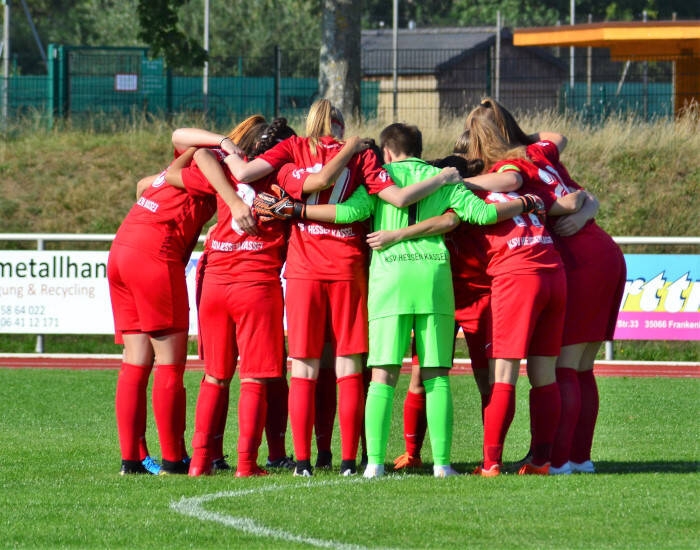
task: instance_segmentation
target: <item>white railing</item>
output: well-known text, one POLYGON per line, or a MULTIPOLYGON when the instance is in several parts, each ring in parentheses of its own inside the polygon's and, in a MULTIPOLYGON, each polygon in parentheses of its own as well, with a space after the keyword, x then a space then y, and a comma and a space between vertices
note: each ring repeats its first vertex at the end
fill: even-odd
MULTIPOLYGON (((42 243, 46 241, 94 241, 112 242, 114 234, 82 234, 60 233, 0 233, 0 241, 37 241, 38 245, 37 249, 42 249, 42 243)), ((700 237, 689 236, 685 237, 643 236, 618 236, 613 238, 618 244, 625 245, 631 244, 646 245, 656 244, 657 245, 700 245, 700 237)), ((200 236, 199 242, 204 242, 204 236, 200 236)))
MULTIPOLYGON (((37 250, 43 250, 43 244, 47 241, 63 242, 67 241, 78 242, 110 242, 114 239, 114 234, 82 234, 60 233, 0 233, 0 241, 35 241, 38 243, 37 250)), ((199 239, 199 243, 204 241, 203 235, 199 239)))
MULTIPOLYGON (((36 250, 45 250, 46 241, 59 242, 112 242, 114 234, 82 234, 60 233, 0 233, 0 241, 34 241, 38 244, 36 250)), ((621 236, 612 238, 620 245, 700 245, 700 237, 674 237, 652 236, 621 236)), ((613 360, 613 344, 610 340, 605 345, 605 360, 613 360)), ((43 340, 43 335, 37 334, 36 353, 43 353, 44 349, 43 340)), ((203 243, 205 237, 200 235, 199 242, 203 243)))

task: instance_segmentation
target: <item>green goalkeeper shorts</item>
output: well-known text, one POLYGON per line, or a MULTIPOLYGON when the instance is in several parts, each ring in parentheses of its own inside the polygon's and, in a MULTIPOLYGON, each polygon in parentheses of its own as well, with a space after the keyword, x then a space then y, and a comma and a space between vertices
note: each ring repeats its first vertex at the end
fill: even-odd
POLYGON ((401 365, 405 356, 411 357, 410 341, 412 332, 414 334, 418 359, 421 367, 436 367, 451 368, 453 360, 454 332, 454 317, 450 315, 434 314, 406 314, 395 316, 388 316, 369 321, 369 343, 368 366, 401 365))

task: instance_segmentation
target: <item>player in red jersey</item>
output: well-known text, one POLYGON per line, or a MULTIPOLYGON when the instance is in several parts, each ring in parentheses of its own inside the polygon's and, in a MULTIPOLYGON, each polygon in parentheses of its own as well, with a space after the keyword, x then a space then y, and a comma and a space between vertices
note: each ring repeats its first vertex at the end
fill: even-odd
MULTIPOLYGON (((220 208, 227 207, 226 216, 231 218, 231 225, 240 228, 253 235, 258 233, 255 219, 250 207, 244 200, 245 194, 239 197, 219 161, 222 157, 221 146, 227 142, 232 143, 231 138, 243 140, 247 150, 251 149, 268 124, 262 114, 249 117, 230 134, 226 136, 195 128, 187 128, 177 129, 173 135, 173 142, 181 148, 195 143, 204 146, 195 152, 196 166, 218 192, 220 208)), ((267 467, 288 467, 294 463, 286 454, 287 404, 288 386, 286 376, 266 380, 267 409, 265 430, 268 446, 268 456, 267 467)), ((229 385, 223 384, 217 413, 220 423, 213 429, 215 433, 210 450, 213 471, 229 470, 230 466, 226 460, 223 448, 223 439, 228 413, 228 400, 229 385)), ((207 258, 209 240, 198 264, 197 289, 201 289, 207 258)), ((187 165, 183 164, 178 169, 169 171, 168 179, 171 184, 182 186, 181 169, 187 165)), ((267 144, 268 148, 275 138, 270 134, 267 144)), ((201 330, 199 336, 200 356, 202 352, 201 330)), ((190 173, 202 177, 196 170, 190 173)), ((216 225, 210 228, 210 233, 216 229, 216 225)))
MULTIPOLYGON (((559 419, 561 403, 555 376, 555 363, 560 350, 566 295, 566 282, 562 261, 543 222, 537 215, 529 214, 482 229, 480 242, 487 251, 489 260, 486 272, 491 278, 490 337, 487 351, 491 365, 492 386, 490 400, 484 411, 484 458, 475 472, 483 476, 494 476, 500 474, 504 441, 515 412, 515 390, 521 358, 527 358, 527 372, 532 388, 530 392, 530 410, 533 457, 519 470, 520 474, 548 474, 553 442, 559 419)), ((494 124, 480 123, 471 125, 460 138, 467 157, 483 159, 487 171, 514 171, 524 180, 519 192, 535 192, 524 148, 513 148, 503 140, 494 124)), ((508 201, 518 196, 514 191, 506 193, 477 191, 488 202, 508 201)))
MULTIPOLYGON (((265 434, 268 450, 267 468, 294 468, 293 457, 286 455, 287 407, 288 387, 286 375, 286 364, 283 364, 283 376, 276 378, 266 379, 265 385, 266 392, 267 410, 265 418, 265 434)), ((227 460, 228 455, 224 454, 224 434, 228 417, 229 399, 222 399, 221 408, 218 412, 220 423, 215 429, 211 448, 212 464, 212 472, 232 470, 227 460)), ((199 299, 206 269, 207 257, 209 246, 209 237, 216 229, 216 223, 210 229, 204 243, 204 251, 200 257, 197 267, 196 285, 197 291, 197 308, 199 311, 199 299)), ((200 329, 198 341, 199 355, 203 359, 202 333, 200 329)), ((222 177, 226 177, 218 160, 213 159, 217 169, 222 177)), ((203 174, 212 171, 204 167, 207 163, 202 162, 198 165, 203 174)), ((229 392, 228 385, 224 391, 229 392)))
MULTIPOLYGON (((393 231, 377 231, 368 236, 368 242, 373 249, 380 249, 422 232, 434 234, 446 233, 445 241, 449 250, 455 296, 455 334, 461 328, 468 346, 474 377, 481 396, 482 417, 490 395, 489 364, 486 354, 488 312, 490 301, 490 278, 486 273, 488 258, 474 233, 478 228, 470 224, 459 224, 459 220, 453 212, 447 212, 441 216, 393 231)), ((404 437, 407 450, 393 461, 395 469, 422 467, 420 453, 426 430, 425 391, 421 382, 418 363, 414 353, 411 378, 404 406, 404 437)), ((458 167, 467 187, 478 189, 487 184, 514 189, 520 186, 521 179, 511 172, 496 174, 492 173, 474 176, 483 170, 483 162, 477 159, 468 162, 462 157, 452 155, 434 162, 437 167, 452 166, 458 167)))
MULTIPOLYGON (((236 360, 240 353, 239 375, 241 379, 238 419, 239 428, 237 477, 265 475, 266 471, 257 465, 257 456, 266 416, 268 382, 281 379, 284 361, 283 303, 280 273, 286 250, 286 231, 281 222, 258 225, 253 236, 244 233, 233 218, 231 209, 220 192, 219 197, 219 221, 209 237, 199 307, 199 316, 205 371, 198 399, 190 476, 210 474, 212 461, 220 451, 225 425, 229 386, 236 368, 236 360)), ((208 188, 210 183, 218 189, 234 184, 237 193, 249 210, 256 192, 269 191, 277 181, 274 175, 259 180, 252 185, 220 180, 224 173, 218 163, 225 156, 212 157, 217 152, 201 148, 196 155, 196 163, 173 174, 173 180, 181 179, 187 185, 208 188)), ((269 126, 252 117, 237 127, 229 137, 252 158, 275 143, 294 135, 284 119, 277 119, 269 126)), ((191 144, 193 140, 208 142, 206 131, 189 131, 181 128, 173 138, 191 144)), ((281 178, 292 168, 285 167, 276 175, 281 178)))
MULTIPOLYGON (((348 475, 356 474, 356 459, 362 422, 364 401, 361 355, 367 352, 367 250, 364 243, 366 227, 358 222, 342 225, 320 222, 297 221, 292 227, 285 276, 287 280, 287 309, 289 353, 292 358, 292 375, 290 387, 290 419, 297 463, 295 474, 307 476, 312 474, 310 459, 311 435, 314 416, 314 397, 322 351, 328 334, 336 351, 336 368, 341 438, 341 473, 348 475)), ((226 161, 235 177, 242 181, 251 181, 268 174, 290 162, 311 172, 317 171, 340 151, 344 127, 343 115, 326 100, 314 102, 307 118, 306 137, 286 140, 250 163, 233 154, 226 161)), ((405 206, 423 197, 443 182, 423 186, 417 185, 403 190, 394 185, 373 151, 365 151, 352 159, 345 170, 331 188, 314 191, 298 186, 296 192, 290 184, 285 190, 294 197, 306 194, 306 204, 333 204, 346 200, 358 186, 365 185, 369 191, 398 206, 405 206)))
MULTIPOLYGON (((227 181, 223 184, 232 192, 227 201, 224 189, 217 195, 218 223, 209 236, 198 306, 201 348, 205 364, 205 373, 201 384, 196 408, 192 459, 189 476, 198 476, 211 473, 213 463, 221 457, 229 397, 229 388, 240 356, 238 370, 241 381, 238 414, 239 427, 237 477, 246 477, 266 474, 256 463, 265 422, 267 405, 266 394, 268 380, 281 379, 284 360, 284 336, 282 323, 283 301, 279 275, 284 258, 286 245, 284 233, 275 227, 256 227, 253 234, 244 233, 241 226, 252 212, 249 207, 256 190, 269 188, 274 181, 260 181, 257 189, 236 187, 227 181), (241 213, 242 224, 234 218, 234 212, 241 213)), ((219 150, 199 149, 193 164, 170 171, 169 181, 181 179, 186 186, 199 188, 214 194, 213 184, 219 180, 210 171, 202 172, 215 154, 220 161, 226 154, 219 150)), ((262 117, 253 116, 240 123, 229 137, 251 154, 260 137, 268 126, 262 117)), ((173 140, 182 146, 204 141, 197 136, 188 142, 184 131, 177 131, 173 140)))
POLYGON ((189 315, 185 270, 202 228, 215 212, 215 198, 190 190, 176 189, 166 184, 164 172, 156 177, 147 178, 139 183, 140 196, 120 226, 110 250, 108 262, 108 277, 115 327, 115 341, 125 346, 116 389, 115 408, 122 459, 121 473, 186 473, 189 459, 184 444, 186 398, 183 377, 186 362, 189 315), (161 467, 149 456, 145 437, 147 413, 147 387, 151 371, 155 365, 152 393, 153 407, 161 448, 162 462, 161 467))
MULTIPOLYGON (((562 413, 553 451, 550 473, 565 474, 572 472, 592 473, 596 470, 591 460, 591 450, 599 403, 599 397, 593 369, 595 359, 603 341, 613 339, 615 326, 626 278, 626 268, 623 253, 614 241, 594 220, 599 204, 594 196, 586 192, 586 201, 580 211, 575 214, 548 218, 548 226, 565 265, 568 289, 566 312, 561 352, 557 364, 556 373, 562 400, 562 413)), ((510 144, 527 146, 527 154, 537 168, 540 182, 538 193, 556 198, 566 196, 582 188, 574 181, 559 158, 568 141, 563 135, 552 132, 541 132, 529 135, 522 130, 511 113, 496 101, 486 97, 470 114, 467 120, 482 119, 493 121, 510 144)))

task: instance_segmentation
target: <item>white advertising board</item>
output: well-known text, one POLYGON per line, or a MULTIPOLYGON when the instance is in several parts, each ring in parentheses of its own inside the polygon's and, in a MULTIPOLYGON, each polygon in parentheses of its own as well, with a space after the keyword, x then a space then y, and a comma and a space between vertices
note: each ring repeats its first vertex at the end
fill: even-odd
MULTIPOLYGON (((114 330, 106 271, 108 251, 38 251, 0 251, 0 333, 33 334, 111 334, 114 330)), ((194 253, 187 267, 186 271, 190 301, 190 334, 197 334, 196 309, 193 302, 194 296, 196 264, 200 253, 194 253)))
MULTIPOLYGON (((36 251, 0 251, 0 333, 32 334, 113 334, 113 322, 106 271, 108 251, 36 251)), ((617 323, 615 339, 670 340, 700 340, 700 289, 698 277, 700 270, 700 255, 625 255, 628 271, 627 284, 617 323)), ((201 252, 194 252, 186 268, 186 275, 190 304, 190 320, 189 333, 194 336, 198 331, 195 297, 196 268, 201 252)))

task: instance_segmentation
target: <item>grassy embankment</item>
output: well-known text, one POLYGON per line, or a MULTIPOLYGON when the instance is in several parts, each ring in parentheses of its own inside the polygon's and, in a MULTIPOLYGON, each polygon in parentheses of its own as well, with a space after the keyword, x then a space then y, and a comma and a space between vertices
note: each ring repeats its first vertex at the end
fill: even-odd
MULTIPOLYGON (((136 182, 142 177, 160 171, 171 159, 170 134, 174 126, 196 125, 200 122, 179 120, 172 126, 162 121, 132 125, 115 122, 106 130, 102 120, 99 130, 65 128, 48 131, 37 122, 29 121, 8 131, 0 145, 0 216, 3 232, 113 233, 132 204, 136 182)), ((552 115, 522 118, 521 123, 526 130, 549 129, 562 132, 569 137, 569 145, 562 157, 573 176, 601 200, 598 223, 613 236, 700 236, 698 188, 700 183, 700 114, 696 111, 676 121, 639 122, 633 119, 613 119, 600 126, 586 126, 552 115)), ((614 355, 618 358, 696 360, 700 347, 694 344, 617 342, 614 355)), ((91 340, 63 336, 46 338, 46 351, 79 351, 118 352, 110 338, 91 340)), ((461 121, 456 121, 438 131, 427 131, 424 136, 424 158, 435 158, 449 153, 454 139, 461 130, 461 121)), ((0 336, 0 351, 33 351, 34 338, 0 336)), ((625 252, 670 252, 697 253, 697 247, 655 247, 625 246, 625 252)), ((377 138, 382 125, 370 125, 348 130, 377 138)), ((1 247, 16 247, 18 243, 0 242, 1 247)), ((303 125, 296 122, 295 127, 302 131, 303 125)), ((76 242, 64 245, 75 249, 76 242)))

